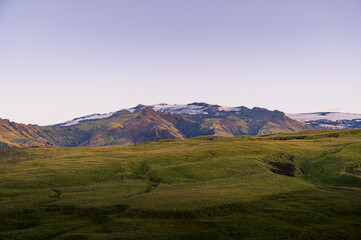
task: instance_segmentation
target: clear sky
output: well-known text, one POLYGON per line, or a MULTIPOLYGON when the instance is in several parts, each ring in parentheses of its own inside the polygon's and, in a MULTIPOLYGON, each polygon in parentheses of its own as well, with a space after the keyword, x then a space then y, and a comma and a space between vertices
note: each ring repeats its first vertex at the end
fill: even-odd
POLYGON ((142 104, 153 104, 163 102, 183 104, 197 101, 230 106, 264 107, 289 112, 336 111, 361 112, 361 0, 149 0, 0 0, 0 117, 23 123, 49 124, 67 121, 73 118, 93 113, 105 113, 142 104))

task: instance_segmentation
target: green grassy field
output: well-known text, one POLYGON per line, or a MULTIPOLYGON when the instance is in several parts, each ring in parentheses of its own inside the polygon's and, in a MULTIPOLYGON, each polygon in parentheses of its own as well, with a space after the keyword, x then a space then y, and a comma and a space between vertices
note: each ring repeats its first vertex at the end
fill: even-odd
POLYGON ((297 132, 257 137, 232 137, 228 138, 208 136, 185 140, 163 141, 126 146, 119 146, 84 148, 0 148, 0 239, 361 239, 361 130, 341 130, 335 131, 297 132))

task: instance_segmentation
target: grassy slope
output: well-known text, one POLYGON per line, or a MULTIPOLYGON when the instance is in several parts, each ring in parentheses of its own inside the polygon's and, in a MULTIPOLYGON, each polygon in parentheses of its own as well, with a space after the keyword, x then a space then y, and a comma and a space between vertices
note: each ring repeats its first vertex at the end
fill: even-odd
POLYGON ((344 130, 289 133, 259 137, 237 137, 225 138, 212 136, 200 137, 186 140, 166 141, 133 145, 89 148, 38 148, 18 149, 0 148, 0 239, 215 239, 358 239, 361 234, 361 130, 344 130), (285 170, 295 177, 273 173, 285 170))

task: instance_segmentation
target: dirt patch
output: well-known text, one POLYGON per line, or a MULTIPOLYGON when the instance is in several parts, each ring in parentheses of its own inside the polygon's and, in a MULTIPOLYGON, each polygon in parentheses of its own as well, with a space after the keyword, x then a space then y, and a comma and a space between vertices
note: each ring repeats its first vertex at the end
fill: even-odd
POLYGON ((345 172, 349 174, 359 176, 361 177, 361 165, 354 165, 346 167, 345 172))
POLYGON ((294 155, 287 153, 282 152, 280 153, 274 154, 266 157, 262 159, 269 167, 271 172, 281 175, 283 175, 291 177, 295 177, 295 173, 297 169, 294 161, 295 157, 294 155))
POLYGON ((272 172, 280 175, 284 175, 292 177, 295 177, 294 172, 295 174, 296 169, 295 165, 291 163, 290 163, 272 162, 270 163, 268 163, 272 166, 270 169, 272 172))

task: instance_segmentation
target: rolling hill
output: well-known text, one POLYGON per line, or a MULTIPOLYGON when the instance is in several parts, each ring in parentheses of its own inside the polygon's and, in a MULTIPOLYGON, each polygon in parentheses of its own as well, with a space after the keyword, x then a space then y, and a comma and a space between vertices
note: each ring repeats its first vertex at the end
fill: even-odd
POLYGON ((241 136, 237 137, 203 136, 182 140, 168 140, 124 146, 61 148, 0 148, 0 239, 54 239, 58 240, 71 239, 250 239, 258 240, 265 239, 358 239, 361 235, 361 130, 331 130, 282 133, 268 136, 241 136))

